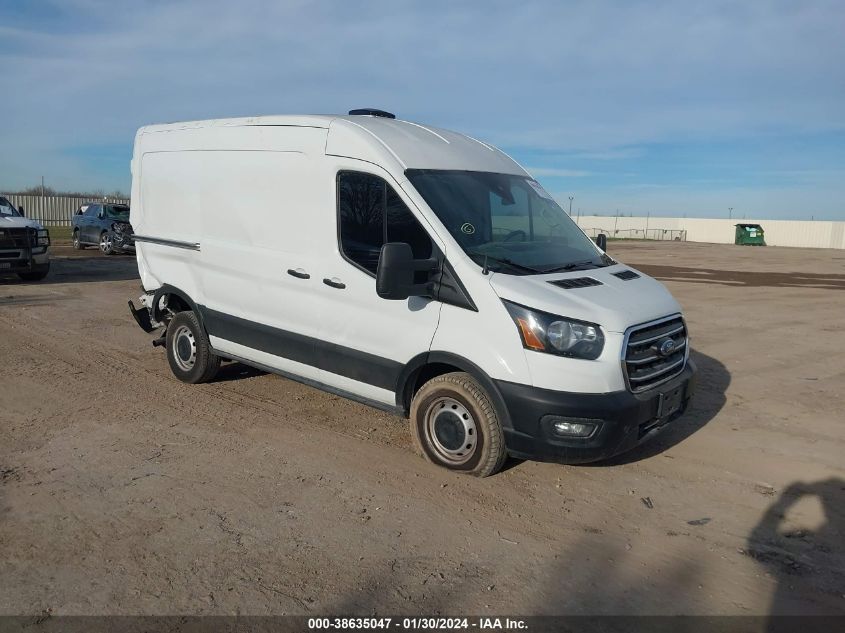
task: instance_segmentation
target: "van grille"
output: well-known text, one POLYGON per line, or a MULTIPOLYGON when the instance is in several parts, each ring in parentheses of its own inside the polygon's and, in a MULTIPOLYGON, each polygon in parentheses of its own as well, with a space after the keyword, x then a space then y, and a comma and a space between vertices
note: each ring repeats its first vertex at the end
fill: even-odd
POLYGON ((36 231, 29 228, 4 228, 0 227, 0 248, 25 248, 33 246, 36 241, 36 231))
POLYGON ((631 392, 640 392, 648 390, 680 374, 684 369, 688 355, 688 333, 684 322, 680 315, 632 327, 626 335, 623 366, 627 383, 631 392), (659 351, 670 339, 674 345, 671 350, 659 351))

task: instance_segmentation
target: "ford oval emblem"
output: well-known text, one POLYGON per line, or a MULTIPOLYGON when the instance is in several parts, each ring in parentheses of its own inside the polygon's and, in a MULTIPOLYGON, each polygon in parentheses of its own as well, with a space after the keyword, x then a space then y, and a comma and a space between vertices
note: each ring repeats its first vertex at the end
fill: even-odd
POLYGON ((675 349, 675 343, 673 339, 665 339, 659 344, 658 351, 661 356, 665 357, 670 355, 675 349))

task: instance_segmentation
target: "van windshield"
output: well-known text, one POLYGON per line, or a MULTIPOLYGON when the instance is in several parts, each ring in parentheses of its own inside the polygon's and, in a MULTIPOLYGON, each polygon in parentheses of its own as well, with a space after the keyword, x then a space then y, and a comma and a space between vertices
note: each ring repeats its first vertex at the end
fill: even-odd
POLYGON ((524 176, 484 172, 410 169, 405 172, 410 181, 465 252, 479 264, 497 272, 520 275, 598 268, 615 263, 611 258, 601 253, 554 200, 536 181, 524 176))

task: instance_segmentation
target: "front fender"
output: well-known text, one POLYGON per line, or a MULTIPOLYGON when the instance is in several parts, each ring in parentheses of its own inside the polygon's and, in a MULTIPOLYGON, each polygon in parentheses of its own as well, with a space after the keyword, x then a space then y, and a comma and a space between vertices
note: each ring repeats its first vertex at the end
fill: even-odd
POLYGON ((435 365, 447 365, 469 374, 476 379, 490 396, 498 417, 504 428, 512 429, 512 423, 503 397, 495 382, 476 364, 454 353, 442 351, 431 351, 417 355, 407 363, 400 374, 395 391, 396 397, 396 406, 408 417, 413 396, 413 388, 419 375, 426 366, 435 365))

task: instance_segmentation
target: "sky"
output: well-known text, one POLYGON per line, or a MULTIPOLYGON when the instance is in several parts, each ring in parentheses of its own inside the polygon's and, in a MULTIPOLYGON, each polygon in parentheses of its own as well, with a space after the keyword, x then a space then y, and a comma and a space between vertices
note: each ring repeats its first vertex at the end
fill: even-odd
POLYGON ((500 147, 529 170, 568 209, 574 213, 706 217, 733 217, 845 219, 845 1, 547 1, 358 1, 74 0, 46 1, 0 0, 0 192, 45 183, 56 189, 129 191, 131 145, 138 126, 158 122, 265 114, 340 113, 363 106, 387 109, 404 119, 463 132, 500 147))

